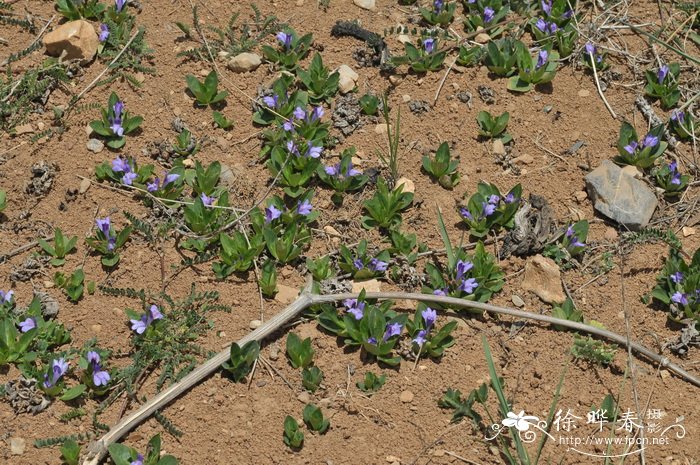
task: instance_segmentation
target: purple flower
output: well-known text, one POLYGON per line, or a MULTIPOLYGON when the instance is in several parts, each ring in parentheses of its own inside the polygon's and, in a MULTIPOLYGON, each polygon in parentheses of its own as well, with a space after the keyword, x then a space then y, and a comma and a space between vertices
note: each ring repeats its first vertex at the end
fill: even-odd
POLYGON ((277 40, 283 45, 286 50, 288 50, 291 48, 293 36, 291 34, 280 31, 276 36, 277 40))
POLYGON ((147 183, 146 186, 147 191, 152 193, 153 192, 157 191, 159 188, 159 178, 155 178, 154 182, 150 183, 147 183))
POLYGON ((437 314, 435 310, 428 307, 420 313, 425 323, 426 329, 430 329, 434 324, 436 320, 437 316, 437 314))
POLYGON ((552 15, 551 14, 552 6, 552 2, 550 1, 545 0, 541 0, 541 5, 542 11, 548 16, 552 15))
POLYGON ((574 232, 572 224, 567 227, 566 234, 565 232, 566 237, 570 237, 574 235, 574 232))
POLYGON ((291 140, 287 142, 287 150, 288 150, 290 154, 295 154, 293 155, 299 156, 300 154, 296 145, 294 142, 294 141, 291 140))
POLYGON ((464 279, 463 281, 459 287, 459 289, 463 291, 468 294, 472 294, 477 287, 478 287, 478 283, 475 278, 464 279))
POLYGON ((500 202, 500 198, 499 196, 494 194, 495 195, 490 195, 487 201, 488 201, 489 204, 496 205, 500 202))
POLYGON ((585 247, 585 244, 580 241, 579 240, 576 236, 573 236, 570 243, 567 247, 567 249, 571 251, 572 250, 576 248, 583 247, 585 247))
POLYGON ((133 172, 128 172, 127 174, 126 172, 122 178, 122 182, 123 184, 131 186, 133 182, 138 176, 138 174, 133 172))
POLYGON ((102 23, 99 27, 99 31, 98 40, 101 42, 105 42, 109 36, 110 34, 109 28, 106 24, 102 23))
POLYGON ((121 156, 117 156, 112 162, 112 170, 115 172, 122 172, 127 173, 131 171, 131 167, 126 159, 122 158, 121 156))
POLYGON ((94 351, 91 351, 87 352, 86 357, 87 361, 92 364, 99 364, 100 361, 100 357, 98 353, 94 351))
POLYGON ((321 118, 324 114, 324 110, 321 106, 317 106, 315 107, 314 107, 310 115, 310 119, 312 122, 315 121, 320 120, 321 118))
POLYGON ((460 214, 463 218, 474 221, 472 220, 474 219, 471 213, 465 208, 461 208, 460 210, 460 214))
POLYGON ((543 18, 539 18, 535 24, 535 27, 542 32, 546 32, 547 24, 547 23, 543 18))
POLYGON ((484 10, 483 15, 483 17, 484 23, 488 23, 492 21, 494 16, 495 10, 494 12, 493 8, 487 6, 484 10))
POLYGON ((558 29, 558 27, 556 23, 549 23, 549 34, 555 34, 558 29))
POLYGON ((412 341, 414 343, 422 347, 422 346, 426 341, 425 335, 426 336, 428 331, 424 330, 420 330, 416 336, 412 341))
POLYGON ((633 155, 638 147, 639 147, 638 143, 635 141, 631 141, 629 144, 623 147, 625 151, 626 151, 631 155, 633 155))
POLYGON ((431 54, 433 51, 435 47, 435 39, 431 38, 425 38, 423 42, 423 46, 426 53, 431 54))
POLYGON ((116 12, 119 13, 121 12, 124 7, 127 3, 127 0, 115 0, 116 12))
POLYGON ((386 271, 388 264, 388 263, 380 260, 376 258, 372 258, 369 263, 368 268, 373 271, 376 272, 382 272, 386 271))
POLYGON ((294 131, 294 125, 292 121, 290 120, 288 120, 284 122, 282 126, 285 131, 289 132, 294 131))
POLYGON ((151 305, 148 311, 147 311, 141 316, 139 320, 130 319, 132 325, 131 329, 135 331, 138 334, 143 334, 149 325, 155 321, 163 318, 163 316, 156 305, 151 305))
POLYGON ((353 261, 353 266, 358 270, 362 270, 364 267, 363 261, 360 259, 358 258, 353 261))
POLYGON ((671 180, 671 184, 677 185, 681 185, 681 176, 680 172, 676 171, 673 175, 671 180))
POLYGON ((495 212, 497 206, 490 203, 484 202, 482 204, 482 217, 487 217, 491 215, 495 212))
POLYGON ((35 318, 30 317, 18 324, 22 333, 25 333, 37 327, 36 321, 35 318))
POLYGON ((657 145, 659 141, 658 137, 648 134, 645 138, 643 142, 643 147, 653 147, 657 145))
POLYGON ((569 19, 573 14, 573 10, 568 8, 562 16, 563 19, 569 19))
POLYGON ((324 169, 326 173, 330 176, 337 176, 339 173, 340 168, 340 164, 335 164, 337 165, 330 166, 326 166, 324 169))
POLYGON ((14 293, 13 289, 9 291, 5 292, 4 291, 0 291, 0 303, 5 304, 10 303, 11 299, 12 300, 14 293))
POLYGON ((274 205, 270 205, 269 207, 265 208, 265 223, 268 224, 272 222, 274 220, 280 217, 282 213, 281 210, 277 209, 274 205))
POLYGON ((213 203, 216 199, 217 198, 207 196, 205 193, 202 193, 200 197, 200 198, 202 202, 205 207, 212 207, 213 203))
POLYGON ((106 370, 98 370, 93 371, 93 383, 97 386, 106 386, 109 382, 111 378, 109 374, 106 370))
POLYGON ((503 198, 504 203, 509 204, 510 204, 516 201, 516 199, 514 195, 514 193, 510 192, 503 198))
POLYGON ((670 118, 671 120, 680 124, 684 124, 685 122, 685 114, 683 111, 679 110, 674 110, 671 114, 670 118))
POLYGON ((590 42, 588 42, 585 44, 585 48, 586 52, 587 53, 592 56, 594 55, 596 51, 596 47, 590 42))
POLYGON ((137 457, 138 458, 134 461, 130 462, 130 465, 144 465, 144 457, 142 454, 138 454, 137 457))
POLYGON ((178 180, 181 176, 178 174, 172 173, 166 175, 163 183, 163 187, 178 180))
POLYGON ((662 84, 669 72, 669 67, 666 65, 662 65, 659 69, 657 73, 657 79, 659 84, 662 84))
POLYGON ((270 108, 276 109, 278 106, 278 98, 277 94, 272 96, 264 96, 262 100, 264 104, 265 105, 270 108))
POLYGON ((672 301, 678 304, 684 305, 688 305, 687 295, 678 291, 672 295, 671 300, 672 301))
POLYGON ((121 119, 122 114, 124 107, 124 105, 122 101, 117 101, 113 106, 114 117, 120 119, 121 119))
POLYGON ((311 142, 308 142, 308 149, 306 153, 306 156, 308 156, 312 158, 319 158, 323 150, 324 149, 320 146, 313 146, 311 142))
POLYGON ((61 377, 67 372, 69 364, 62 358, 57 359, 52 361, 51 378, 48 374, 44 374, 44 378, 43 387, 48 388, 54 387, 61 377))
POLYGON ((105 237, 106 238, 110 236, 111 223, 109 217, 107 217, 103 219, 96 219, 96 224, 98 229, 102 232, 105 237))
POLYGON ((346 312, 352 314, 356 320, 360 320, 364 317, 365 302, 360 302, 356 299, 347 299, 342 302, 346 308, 346 312))
POLYGON ((473 268, 473 264, 471 261, 467 261, 459 260, 456 265, 456 280, 462 280, 462 279, 467 272, 473 268))
POLYGON ((308 215, 312 212, 313 208, 312 204, 308 200, 304 200, 304 201, 299 203, 297 207, 297 213, 303 216, 307 216, 308 215))
POLYGON ((679 272, 676 272, 672 274, 668 277, 672 280, 671 281, 677 284, 681 283, 684 277, 683 273, 679 272))
POLYGON ((387 327, 385 333, 383 337, 383 341, 385 342, 392 337, 400 335, 402 330, 402 325, 399 323, 394 323, 387 325, 387 327))
POLYGON ((547 51, 548 50, 540 50, 539 54, 538 52, 538 57, 536 65, 536 69, 538 69, 547 64, 548 59, 549 55, 547 51))
POLYGON ((374 345, 378 344, 377 343, 377 339, 373 337, 369 337, 367 340, 367 343, 374 345))
POLYGON ((436 14, 440 14, 442 11, 444 7, 444 3, 443 0, 434 0, 433 5, 434 13, 436 14))
POLYGON ((447 294, 445 290, 441 289, 436 289, 433 291, 433 295, 440 296, 446 296, 447 294))
POLYGON ((122 137, 124 133, 124 130, 122 126, 122 122, 121 118, 114 117, 114 118, 110 117, 109 120, 111 124, 110 128, 114 135, 116 135, 120 137, 122 137))
POLYGON ((305 110, 300 107, 297 106, 294 110, 293 112, 293 116, 297 119, 302 120, 306 118, 306 114, 305 110))

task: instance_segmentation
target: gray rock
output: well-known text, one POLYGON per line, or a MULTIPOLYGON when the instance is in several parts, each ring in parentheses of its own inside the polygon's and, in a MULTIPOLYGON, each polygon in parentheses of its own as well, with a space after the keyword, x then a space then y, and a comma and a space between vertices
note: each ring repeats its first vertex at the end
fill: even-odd
POLYGON ((88 140, 86 146, 88 150, 94 153, 100 153, 104 148, 104 143, 98 139, 93 138, 88 140))
POLYGON ((588 194, 592 201, 595 209, 600 213, 634 231, 638 230, 646 226, 650 220, 659 202, 651 189, 647 187, 645 183, 628 174, 609 160, 604 160, 601 165, 585 177, 588 194))

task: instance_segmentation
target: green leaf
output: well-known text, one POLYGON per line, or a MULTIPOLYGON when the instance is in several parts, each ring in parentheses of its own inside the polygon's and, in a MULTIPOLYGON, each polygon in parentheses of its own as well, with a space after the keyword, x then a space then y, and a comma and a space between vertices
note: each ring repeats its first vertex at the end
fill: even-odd
POLYGON ((60 399, 63 401, 69 401, 74 399, 82 395, 86 390, 88 386, 81 384, 69 389, 64 392, 60 399))
POLYGON ((132 460, 136 458, 133 449, 119 443, 113 443, 108 447, 108 451, 110 456, 116 465, 130 465, 132 460))

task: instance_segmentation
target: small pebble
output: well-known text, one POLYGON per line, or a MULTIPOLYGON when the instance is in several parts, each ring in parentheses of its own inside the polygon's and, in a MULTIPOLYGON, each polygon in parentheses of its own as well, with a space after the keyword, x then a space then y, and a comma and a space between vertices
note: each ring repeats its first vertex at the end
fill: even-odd
POLYGON ((404 403, 411 403, 414 398, 414 394, 410 391, 406 390, 400 393, 400 401, 404 403))
POLYGON ((95 153, 100 153, 104 148, 104 143, 98 139, 92 138, 91 137, 86 144, 87 149, 92 152, 95 153))
POLYGON ((91 184, 91 180, 86 178, 81 181, 79 187, 79 192, 80 194, 84 194, 89 188, 91 184))
POLYGON ((261 326, 262 324, 261 320, 254 319, 256 320, 251 320, 249 324, 249 328, 254 330, 261 326))
POLYGON ((297 400, 305 404, 307 404, 310 402, 311 398, 310 394, 307 392, 302 392, 297 396, 297 400))
POLYGON ((26 439, 19 437, 10 438, 10 451, 12 455, 20 455, 24 454, 26 446, 26 439))
POLYGON ((524 307, 525 305, 525 303, 521 297, 515 294, 513 294, 511 298, 512 303, 517 307, 524 307))

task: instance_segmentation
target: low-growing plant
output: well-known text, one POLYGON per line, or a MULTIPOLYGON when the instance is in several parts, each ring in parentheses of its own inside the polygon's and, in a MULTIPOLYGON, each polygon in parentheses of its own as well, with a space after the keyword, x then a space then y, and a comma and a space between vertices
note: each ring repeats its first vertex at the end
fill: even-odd
POLYGON ((231 129, 234 125, 233 120, 228 119, 221 113, 217 111, 213 111, 212 117, 216 125, 220 128, 224 130, 231 129))
POLYGON ((606 366, 610 364, 614 359, 615 351, 615 347, 608 344, 602 341, 594 339, 590 336, 581 336, 577 334, 574 337, 574 345, 572 346, 571 353, 575 358, 585 360, 589 362, 596 363, 606 366))
POLYGON ((194 156, 200 149, 200 144, 188 129, 183 129, 178 135, 175 140, 175 143, 171 145, 173 153, 178 157, 183 157, 194 156))
POLYGON ((483 61, 486 54, 486 49, 478 45, 470 47, 464 45, 460 45, 458 54, 457 59, 457 63, 462 66, 468 67, 475 66, 479 64, 483 61))
MULTIPOLYGON (((574 51, 577 45, 579 36, 578 31, 574 23, 570 23, 565 26, 557 30, 553 41, 559 55, 559 59, 566 59, 570 57, 574 51)), ((607 66, 603 60, 601 64, 607 66)))
POLYGON ((485 403, 488 398, 488 385, 484 382, 479 388, 471 391, 469 395, 465 398, 459 389, 448 388, 443 396, 439 399, 437 403, 440 408, 453 410, 451 422, 456 423, 465 417, 470 418, 474 423, 479 424, 482 422, 482 417, 477 411, 473 410, 474 402, 485 403))
POLYGON ((373 116, 377 114, 379 107, 380 102, 379 98, 374 95, 368 93, 359 98, 359 104, 362 111, 365 115, 373 116))
POLYGON ((371 395, 379 391, 386 381, 386 375, 382 375, 378 376, 372 372, 366 372, 362 381, 358 381, 356 384, 357 387, 367 395, 371 395))
POLYGON ((62 266, 65 262, 65 256, 70 253, 75 249, 78 238, 76 235, 70 238, 64 237, 60 228, 55 228, 54 235, 53 245, 49 244, 46 240, 39 238, 38 241, 39 245, 49 256, 53 257, 50 262, 54 266, 62 266))
POLYGON ((305 367, 302 371, 302 384, 303 388, 312 393, 316 391, 320 386, 323 380, 323 373, 316 365, 311 367, 305 367))
POLYGON ((368 252, 368 242, 364 239, 359 242, 354 251, 343 244, 340 245, 338 266, 343 272, 351 274, 354 279, 360 280, 364 280, 375 277, 382 276, 387 270, 390 258, 389 252, 385 250, 374 255, 368 252))
MULTIPOLYGON (((556 318, 562 319, 575 322, 583 322, 583 313, 576 308, 572 300, 568 296, 564 303, 560 305, 555 305, 552 310, 552 316, 556 318)), ((555 329, 562 330, 568 329, 560 325, 553 325, 555 329)))
POLYGON ((330 255, 326 255, 316 259, 306 258, 306 266, 307 270, 311 273, 315 281, 322 281, 326 279, 331 278, 334 274, 334 270, 331 265, 331 259, 330 255))
POLYGON ((309 33, 299 37, 294 30, 288 28, 277 33, 276 37, 279 44, 279 48, 275 49, 267 45, 262 46, 262 51, 265 58, 269 61, 276 64, 282 68, 288 70, 293 70, 297 68, 298 62, 304 59, 309 52, 310 47, 313 40, 313 35, 309 33))
POLYGON ((362 224, 367 230, 376 227, 387 229, 395 228, 401 225, 402 219, 401 212, 407 208, 412 202, 414 197, 414 193, 403 192, 404 185, 402 183, 394 189, 390 191, 386 183, 383 178, 379 178, 377 182, 377 188, 373 197, 363 203, 364 208, 368 215, 362 217, 362 224))
POLYGON ((587 220, 582 220, 568 226, 557 242, 547 245, 542 255, 552 258, 558 264, 566 269, 571 266, 571 259, 580 256, 584 251, 586 246, 585 242, 587 239, 589 225, 587 220))
POLYGON ((82 268, 77 268, 68 278, 64 273, 58 272, 55 273, 53 280, 57 288, 62 289, 72 302, 77 302, 82 297, 84 289, 84 273, 82 268))
POLYGON ((663 189, 664 189, 664 195, 668 197, 676 197, 682 193, 688 186, 690 180, 690 176, 681 174, 678 169, 677 162, 673 161, 667 165, 665 164, 655 170, 655 177, 657 185, 663 189))
POLYGON ((225 233, 221 233, 219 237, 219 245, 220 243, 219 256, 222 262, 216 262, 212 264, 212 268, 215 274, 218 279, 223 279, 236 272, 244 272, 249 270, 253 267, 254 261, 260 254, 265 246, 262 235, 258 234, 249 235, 246 239, 246 235, 239 231, 234 231, 231 237, 225 233))
POLYGON ((236 343, 231 344, 229 361, 228 359, 221 367, 228 372, 235 382, 240 382, 244 380, 252 369, 254 363, 258 357, 260 349, 259 341, 253 340, 246 343, 241 347, 236 343))
POLYGON ((99 135, 105 138, 107 146, 114 149, 118 149, 124 146, 126 142, 126 136, 138 130, 144 119, 140 116, 130 116, 128 111, 125 110, 125 106, 116 93, 112 92, 108 100, 107 107, 101 110, 102 116, 102 120, 94 120, 90 123, 90 127, 99 135))
POLYGON ((312 347, 312 342, 310 337, 306 338, 302 341, 297 334, 289 332, 286 341, 286 350, 289 361, 293 368, 308 368, 313 362, 313 357, 315 352, 312 347))
POLYGON ((470 32, 476 32, 485 28, 489 27, 489 36, 494 38, 500 36, 505 28, 501 27, 492 27, 502 21, 510 11, 507 5, 503 5, 501 1, 492 1, 476 2, 472 4, 466 3, 470 14, 465 15, 464 22, 465 29, 470 32))
POLYGON ((446 50, 440 51, 438 45, 438 39, 434 37, 423 38, 418 48, 409 42, 404 44, 404 51, 405 55, 392 58, 392 63, 396 66, 404 64, 408 64, 411 70, 416 73, 425 73, 428 71, 437 71, 442 68, 447 52, 446 50))
POLYGON ((584 47, 583 59, 583 63, 587 68, 592 70, 595 68, 596 71, 599 72, 603 71, 609 67, 606 61, 606 53, 600 53, 595 45, 591 42, 587 42, 584 47))
POLYGON ((65 465, 78 465, 79 463, 81 447, 74 439, 69 439, 64 442, 60 449, 61 453, 61 457, 65 465))
POLYGON ((284 421, 284 427, 283 440, 285 444, 289 447, 293 449, 299 449, 303 445, 304 439, 304 433, 300 430, 299 425, 296 419, 291 416, 287 415, 284 421))
POLYGON ((459 183, 460 176, 456 169, 459 165, 459 160, 451 160, 449 144, 444 141, 438 148, 433 158, 426 155, 422 160, 422 165, 424 170, 443 187, 447 189, 451 189, 459 183))
POLYGON ((529 51, 523 47, 516 52, 518 68, 518 75, 510 78, 508 82, 508 89, 517 92, 527 92, 533 89, 535 86, 548 83, 555 77, 557 65, 558 53, 546 49, 542 49, 537 53, 536 57, 531 56, 529 51))
POLYGON ((161 455, 161 441, 160 434, 157 434, 149 440, 147 451, 145 456, 136 450, 120 443, 113 443, 107 448, 110 456, 116 465, 176 465, 179 463, 178 459, 171 455, 161 455))
POLYGON ((340 76, 337 70, 331 73, 328 68, 324 66, 322 58, 320 54, 316 53, 312 59, 308 70, 298 69, 297 74, 301 83, 308 92, 311 102, 316 103, 324 101, 329 102, 338 91, 339 80, 340 76))
POLYGON ((690 263, 686 263, 681 253, 676 248, 672 247, 666 260, 663 268, 656 279, 656 284, 651 293, 652 297, 667 307, 670 313, 669 318, 678 322, 684 319, 689 319, 693 321, 700 321, 700 272, 700 248, 692 256, 690 263))
POLYGON ((465 223, 469 228, 470 235, 479 238, 486 236, 492 231, 496 232, 501 228, 509 229, 513 227, 514 217, 520 206, 520 201, 522 194, 522 188, 520 184, 516 185, 504 197, 495 185, 480 181, 477 188, 477 192, 470 197, 466 207, 460 207, 460 215, 465 223))
POLYGON ((633 126, 624 121, 621 127, 617 145, 619 155, 614 158, 615 163, 623 165, 633 165, 643 169, 651 168, 664 153, 668 144, 662 140, 664 125, 659 125, 651 128, 648 134, 640 141, 633 126))
POLYGON ((669 65, 663 65, 655 72, 648 70, 645 73, 647 83, 645 87, 645 92, 647 96, 659 99, 661 106, 664 110, 668 110, 676 105, 681 96, 679 88, 679 82, 680 66, 677 62, 669 65))
POLYGON ((499 116, 495 117, 491 115, 489 111, 480 111, 477 117, 477 122, 479 126, 479 132, 480 136, 491 139, 500 138, 504 144, 509 142, 512 140, 512 136, 505 131, 509 122, 510 116, 509 112, 505 112, 499 116))
POLYGON ((330 425, 329 420, 325 419, 320 408, 313 404, 307 404, 303 411, 303 421, 310 430, 323 434, 327 431, 330 425))
POLYGON ((1 213, 6 209, 7 205, 7 198, 6 193, 4 190, 0 190, 0 213, 1 213))
POLYGON ((187 87, 195 98, 198 104, 204 106, 212 105, 223 101, 228 95, 227 91, 218 92, 218 76, 216 71, 212 70, 205 78, 203 82, 200 82, 194 75, 187 75, 186 78, 187 87))
POLYGON ((438 329, 436 325, 437 319, 437 312, 424 304, 420 303, 417 307, 413 320, 408 320, 406 326, 409 335, 412 339, 412 349, 415 354, 419 355, 427 355, 435 358, 439 358, 443 355, 444 350, 454 345, 455 341, 451 334, 457 326, 457 321, 451 321, 438 329))
POLYGON ((95 167, 96 178, 101 181, 108 180, 129 186, 134 186, 142 189, 146 187, 148 182, 154 171, 154 166, 149 164, 140 167, 134 157, 127 157, 117 156, 111 163, 105 162, 95 167))
POLYGON ((400 134, 401 110, 398 106, 395 122, 393 124, 390 117, 390 110, 388 102, 388 96, 386 92, 382 96, 382 114, 387 131, 388 153, 381 149, 377 152, 380 160, 389 170, 391 175, 391 180, 395 182, 399 179, 399 150, 400 134))
POLYGON ((695 128, 696 128, 696 120, 692 114, 692 113, 679 110, 674 110, 671 114, 669 121, 669 126, 680 139, 687 139, 691 138, 695 135, 697 135, 695 128))
POLYGON ((419 10, 424 20, 431 25, 438 25, 444 28, 452 22, 457 5, 457 2, 451 2, 443 0, 434 0, 433 3, 432 8, 420 8, 419 10))
POLYGON ((390 257, 402 257, 410 264, 415 263, 419 252, 424 252, 427 250, 427 246, 423 244, 418 245, 417 234, 404 234, 397 230, 391 230, 388 238, 391 245, 388 250, 390 257))
POLYGON ((486 54, 484 58, 484 64, 494 75, 505 77, 510 76, 518 70, 516 66, 518 54, 523 50, 527 51, 526 47, 521 41, 508 37, 492 41, 486 45, 486 54))
POLYGON ((74 2, 71 0, 56 0, 55 8, 57 12, 61 14, 65 18, 70 21, 82 19, 99 19, 105 10, 105 6, 97 0, 88 0, 82 1, 78 0, 74 2))
POLYGON ((266 297, 271 298, 277 293, 277 273, 275 263, 274 261, 267 259, 261 267, 261 271, 259 281, 260 292, 266 297))
POLYGON ((86 238, 86 243, 94 250, 102 255, 101 262, 105 267, 113 267, 117 265, 120 259, 119 250, 126 242, 133 228, 128 226, 118 232, 115 229, 111 224, 110 217, 96 220, 96 226, 95 235, 86 238))
POLYGON ((355 153, 355 148, 353 147, 343 151, 340 162, 329 166, 319 166, 317 170, 317 175, 321 181, 332 188, 335 192, 332 194, 331 199, 336 205, 342 205, 345 192, 350 192, 359 190, 366 184, 369 178, 359 170, 355 168, 352 162, 352 158, 355 153))

